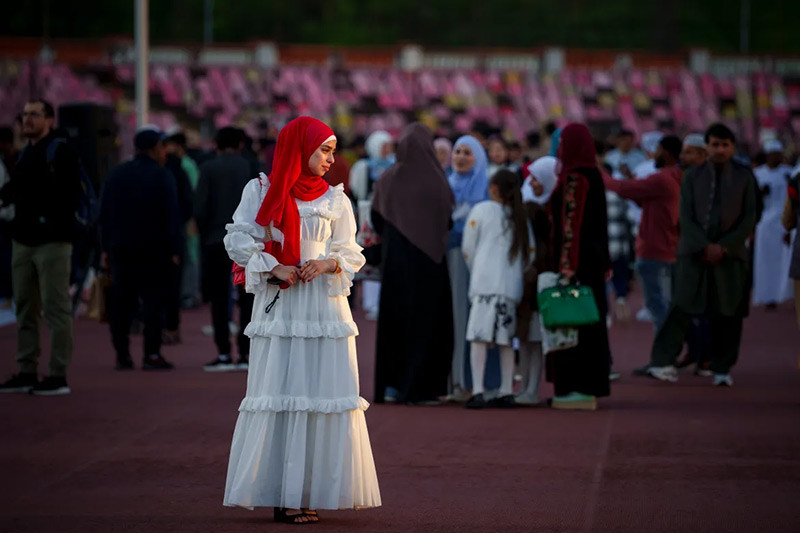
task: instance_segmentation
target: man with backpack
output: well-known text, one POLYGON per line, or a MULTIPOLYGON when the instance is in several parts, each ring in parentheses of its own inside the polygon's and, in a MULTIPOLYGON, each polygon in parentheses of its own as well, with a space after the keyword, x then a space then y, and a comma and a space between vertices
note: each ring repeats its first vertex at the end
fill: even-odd
POLYGON ((72 307, 69 292, 71 255, 80 193, 80 164, 77 156, 57 136, 53 129, 55 115, 53 105, 43 100, 32 100, 25 105, 23 113, 23 133, 29 142, 21 152, 9 182, 0 192, 0 204, 15 204, 15 216, 12 227, 12 272, 18 334, 17 358, 19 373, 0 385, 0 392, 29 392, 39 395, 58 395, 71 393, 66 380, 66 370, 73 353, 72 307), (48 373, 41 382, 38 378, 38 361, 41 353, 39 327, 42 314, 50 331, 51 356, 48 373))

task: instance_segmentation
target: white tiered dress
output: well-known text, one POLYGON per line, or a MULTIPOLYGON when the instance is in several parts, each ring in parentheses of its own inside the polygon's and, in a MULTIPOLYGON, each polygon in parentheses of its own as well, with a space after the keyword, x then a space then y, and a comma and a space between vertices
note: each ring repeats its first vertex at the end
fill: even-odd
MULTIPOLYGON (((321 197, 311 202, 297 201, 301 222, 301 263, 311 259, 337 259, 342 271, 337 274, 323 274, 307 284, 301 281, 281 293, 267 314, 267 310, 279 288, 266 282, 272 269, 279 264, 275 257, 263 251, 268 232, 254 220, 269 186, 264 174, 248 183, 225 237, 225 246, 232 260, 245 267, 247 291, 256 294, 252 319, 245 333, 252 339, 246 396, 240 406, 232 443, 224 499, 226 506, 328 509, 355 509, 381 506, 381 498, 364 413, 370 404, 359 395, 355 337, 358 333, 347 300, 354 275, 366 262, 355 240, 356 227, 351 205, 344 195, 342 185, 332 187, 321 197)), ((272 228, 272 238, 282 241, 282 234, 272 228)))

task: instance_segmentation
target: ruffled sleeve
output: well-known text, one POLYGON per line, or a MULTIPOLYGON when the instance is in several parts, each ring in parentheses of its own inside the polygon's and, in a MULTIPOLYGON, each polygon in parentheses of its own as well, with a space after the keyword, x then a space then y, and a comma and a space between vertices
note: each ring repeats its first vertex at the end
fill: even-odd
POLYGON ((329 296, 349 296, 355 274, 363 267, 366 261, 361 252, 363 248, 356 243, 356 224, 351 204, 344 195, 340 185, 335 190, 336 198, 333 203, 338 204, 334 210, 339 215, 331 220, 332 237, 328 259, 333 259, 338 262, 340 269, 338 273, 327 274, 329 286, 329 296))
MULTIPOLYGON (((255 218, 262 201, 262 185, 259 179, 253 179, 245 186, 240 203, 233 216, 233 222, 226 225, 227 234, 224 238, 224 244, 230 258, 237 264, 245 268, 245 288, 247 292, 254 293, 258 290, 264 290, 268 273, 280 264, 275 257, 263 251, 264 247, 264 242, 269 240, 266 228, 256 223, 255 218)), ((264 183, 265 190, 268 185, 264 183)))

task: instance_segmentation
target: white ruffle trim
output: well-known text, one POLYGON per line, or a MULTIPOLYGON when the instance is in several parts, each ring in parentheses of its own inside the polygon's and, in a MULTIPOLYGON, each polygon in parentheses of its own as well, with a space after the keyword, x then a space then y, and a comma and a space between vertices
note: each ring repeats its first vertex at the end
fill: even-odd
POLYGON ((365 399, 359 396, 353 397, 330 399, 284 396, 280 397, 272 396, 260 396, 256 397, 247 397, 242 400, 239 408, 239 412, 309 412, 326 414, 341 413, 356 410, 366 411, 370 405, 365 399))
POLYGON ((225 225, 226 233, 242 232, 255 237, 261 237, 258 233, 256 226, 252 224, 242 223, 230 223, 225 225))
POLYGON ((355 271, 350 263, 339 252, 333 252, 329 254, 328 259, 333 259, 337 261, 342 271, 337 274, 327 274, 328 282, 328 296, 349 296, 353 285, 353 280, 355 275, 355 271))
MULTIPOLYGON (((319 202, 320 204, 329 203, 327 211, 336 215, 332 218, 338 218, 342 208, 344 197, 344 184, 339 184, 330 188, 323 196, 309 203, 314 203, 319 202), (332 198, 327 198, 327 203, 322 200, 328 193, 332 193, 332 198)), ((265 198, 270 185, 268 177, 264 172, 259 173, 260 191, 260 198, 262 203, 265 198)), ((298 206, 302 217, 304 208, 315 208, 312 206, 303 205, 305 206, 298 206)))
POLYGON ((265 274, 273 270, 278 264, 277 260, 272 256, 263 252, 259 252, 252 255, 245 268, 245 290, 249 293, 254 293, 262 286, 266 285, 265 278, 265 274))
POLYGON ((331 220, 338 219, 342 213, 344 196, 343 184, 339 184, 328 191, 333 194, 329 197, 327 193, 319 199, 298 206, 298 211, 301 218, 307 218, 313 216, 317 216, 331 220))
POLYGON ((263 247, 263 242, 267 242, 271 240, 277 241, 283 244, 284 238, 283 233, 270 224, 269 231, 268 233, 266 228, 255 223, 230 223, 225 226, 227 234, 230 235, 239 232, 246 234, 255 239, 257 243, 262 243, 262 249, 263 247), (270 233, 273 239, 267 238, 270 233))
POLYGON ((249 337, 273 337, 330 338, 345 338, 359 335, 357 324, 352 321, 336 321, 326 322, 291 320, 293 321, 274 320, 266 322, 250 322, 243 333, 249 337))

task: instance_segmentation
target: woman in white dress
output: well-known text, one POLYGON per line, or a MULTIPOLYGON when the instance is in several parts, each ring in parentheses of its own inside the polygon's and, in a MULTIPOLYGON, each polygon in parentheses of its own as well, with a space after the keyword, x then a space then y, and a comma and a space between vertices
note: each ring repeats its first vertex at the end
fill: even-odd
POLYGON ((251 353, 246 396, 240 406, 232 443, 224 500, 224 505, 251 508, 259 506, 274 507, 276 521, 298 524, 317 522, 317 509, 358 509, 380 506, 381 500, 364 414, 369 404, 360 397, 355 342, 358 332, 346 300, 355 273, 365 262, 355 238, 356 227, 351 205, 344 195, 342 185, 330 187, 320 178, 331 166, 337 138, 325 124, 307 116, 292 120, 278 135, 272 174, 249 181, 225 238, 226 249, 235 263, 234 274, 255 297, 252 320, 245 332, 251 339, 251 353))

